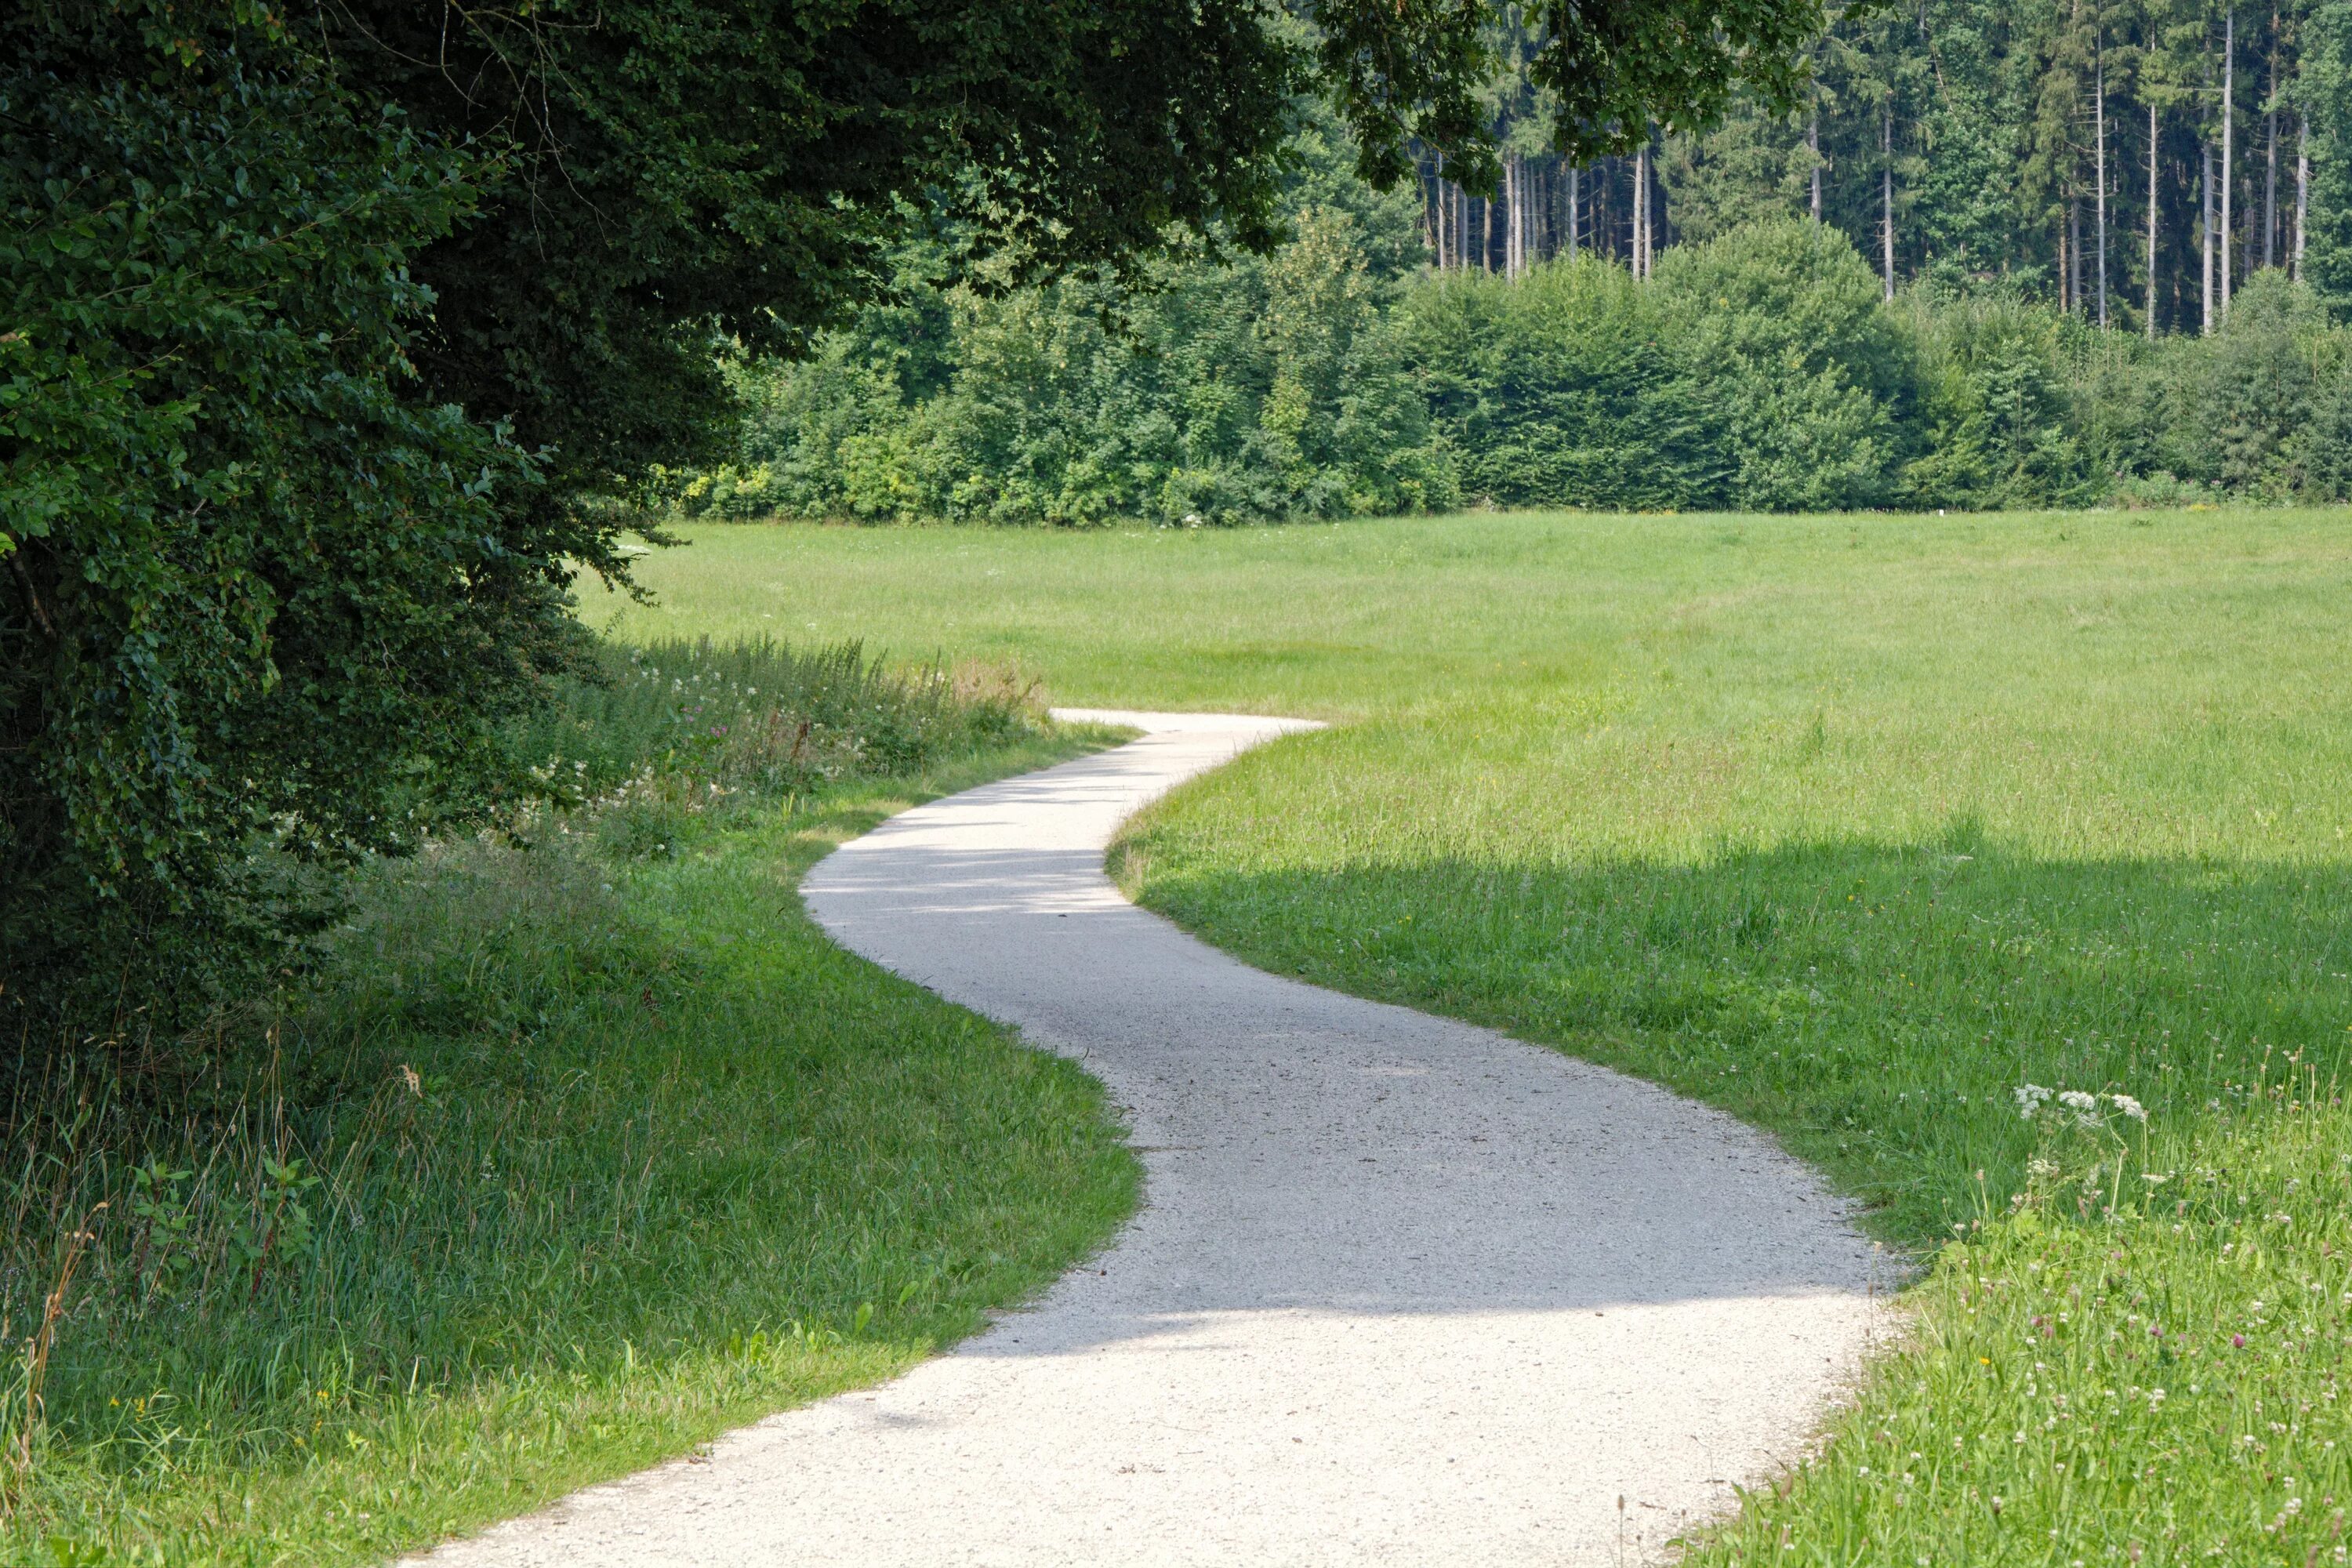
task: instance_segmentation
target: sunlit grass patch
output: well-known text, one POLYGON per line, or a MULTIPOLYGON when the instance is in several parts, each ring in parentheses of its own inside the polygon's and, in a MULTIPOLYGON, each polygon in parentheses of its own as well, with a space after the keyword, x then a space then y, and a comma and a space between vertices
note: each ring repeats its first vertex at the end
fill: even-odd
POLYGON ((2344 1409, 2352 1325, 2352 1111, 2306 1073, 2289 1073, 2195 1119, 2142 1132, 2104 1102, 2083 1110, 2052 1102, 2041 1107, 2042 1141, 2027 1186, 1967 1226, 1908 1299, 1916 1327, 1909 1342, 1883 1366, 1796 1487, 1755 1490, 1735 1523, 1700 1540, 1685 1560, 1696 1565, 2109 1563, 2301 1564, 2345 1561, 2347 1506, 2352 1506, 2352 1428, 2344 1409))
POLYGON ((1864 1224, 1926 1269, 1907 1300, 1919 1333, 1812 1468, 1707 1552, 1809 1562, 1874 1564, 2167 1561, 2306 1564, 2333 1560, 2346 1482, 2327 1467, 2352 1427, 2328 1392, 2341 1331, 2315 1303, 2342 1295, 2338 1110, 2250 1110, 2290 1056, 2331 1085, 2352 1065, 2352 531, 2343 512, 2246 510, 2185 513, 1778 518, 1483 515, 1206 533, 712 529, 652 567, 672 604, 626 613, 639 637, 781 624, 965 657, 1018 658, 1076 702, 1307 713, 1342 726, 1261 749, 1181 790, 1129 828, 1114 863, 1140 900, 1264 968, 1494 1026, 1667 1084, 1764 1127, 1867 1203, 1864 1224), (2032 1165, 2049 1154, 2013 1098, 2024 1083, 2137 1099, 2153 1116, 2152 1162, 2179 1184, 2087 1215, 2032 1165), (2048 1278, 2062 1276, 2117 1333, 2050 1357, 2048 1278), (2186 1381, 2146 1336, 2143 1295, 2197 1349, 2186 1381), (1908 1455, 1937 1458, 1927 1512, 1908 1455))

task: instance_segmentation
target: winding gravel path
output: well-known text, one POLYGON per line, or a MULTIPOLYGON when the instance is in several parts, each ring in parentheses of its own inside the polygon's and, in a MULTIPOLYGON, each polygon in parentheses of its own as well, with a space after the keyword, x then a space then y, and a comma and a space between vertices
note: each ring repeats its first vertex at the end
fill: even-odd
POLYGON ((1249 969, 1122 900, 1099 867, 1116 826, 1164 790, 1297 724, 1261 718, 1093 712, 1148 732, 1127 747, 912 809, 823 861, 802 889, 814 916, 844 945, 1087 1063, 1127 1109, 1150 1173, 1146 1206, 1110 1250, 986 1332, 886 1386, 775 1416, 724 1437, 709 1455, 592 1489, 433 1555, 437 1565, 973 1565, 1615 1564, 1654 1558, 1687 1524, 1731 1503, 1731 1487, 1791 1459, 1880 1327, 1867 1250, 1811 1172, 1742 1124, 1653 1087, 1479 1028, 1351 998, 1249 969))

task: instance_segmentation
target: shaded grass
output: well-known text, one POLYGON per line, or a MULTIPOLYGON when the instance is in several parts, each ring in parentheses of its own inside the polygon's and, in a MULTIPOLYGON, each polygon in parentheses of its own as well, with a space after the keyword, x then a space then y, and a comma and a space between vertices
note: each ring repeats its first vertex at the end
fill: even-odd
MULTIPOLYGON (((2016 1437, 2019 1390, 2147 1388, 2121 1321, 2054 1384, 2033 1318, 1989 1313, 1973 1281, 2060 1269, 2129 1317, 2132 1295, 2169 1291, 2198 1335, 2336 1270, 2340 1185, 2317 1184, 2346 1131, 2337 1114, 2266 1119, 2233 1111, 2287 1056, 2333 1083, 2352 1059, 2352 520, 2336 510, 1929 519, 1486 516, 1191 535, 709 529, 655 572, 677 607, 630 613, 627 634, 815 618, 829 633, 1024 660, 1072 701, 1286 710, 1354 721, 1260 749, 1164 800, 1123 836, 1115 869, 1142 900, 1262 966, 1505 1028, 1671 1084, 1766 1127, 1874 1205, 1869 1225, 1924 1258, 1960 1236, 1913 1297, 1920 1329, 1807 1479, 1707 1551, 1811 1563, 2096 1560, 2216 1561, 2332 1560, 2336 1538, 2263 1531, 2294 1491, 2318 1518, 2347 1495, 2316 1463, 2245 1468, 2215 1405, 2185 1428, 2116 1420, 2076 1426, 2091 1469, 2016 1437), (2214 1170, 2217 1211, 2014 1219, 2041 1137, 2011 1099, 2021 1081, 2132 1094, 2151 1109, 2167 1161, 2214 1170), (2037 1533, 1888 1522, 1922 1495, 1871 1447, 1896 1417, 1964 1444, 1935 1507, 2032 1496, 2037 1533), (2297 1217, 2219 1270, 2242 1198, 2297 1217), (2305 1163, 2296 1203, 2255 1173, 2305 1163), (2126 1532, 2135 1510, 2162 1504, 2175 1530, 2126 1532), (2133 1285, 2109 1288, 2093 1266, 2120 1247, 2133 1285), (2149 1465, 2212 1469, 2143 1490, 2149 1465)), ((2279 1338, 2226 1407, 2302 1424, 2315 1454, 2352 1438, 2332 1390, 2339 1331, 2279 1338)))
POLYGON ((1024 719, 981 746, 965 731, 896 778, 842 769, 810 790, 735 790, 667 763, 634 771, 596 813, 538 823, 530 848, 467 841, 375 869, 325 976, 274 1017, 267 1058, 229 1104, 195 1103, 179 1127, 108 1100, 104 1086, 54 1085, 45 1122, 18 1111, 5 1291, 11 1336, 24 1336, 86 1215, 90 1230, 47 1359, 39 1423, 28 1423, 26 1368, 1 1393, 5 1436, 28 1446, 5 1469, 0 1563, 312 1563, 373 1562, 680 1451, 760 1414, 895 1373, 1048 1280, 1105 1238, 1135 1201, 1139 1177, 1110 1107, 1081 1070, 832 946, 802 914, 793 884, 825 850, 915 800, 1091 750, 1093 737, 1036 732, 1024 719), (659 852, 611 838, 606 816, 642 807, 663 824, 659 852))

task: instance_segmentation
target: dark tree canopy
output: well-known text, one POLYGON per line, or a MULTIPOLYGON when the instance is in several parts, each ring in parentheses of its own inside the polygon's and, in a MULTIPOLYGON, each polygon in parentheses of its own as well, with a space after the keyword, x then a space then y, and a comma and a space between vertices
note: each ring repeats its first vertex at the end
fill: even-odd
POLYGON ((1496 177, 1491 111, 1478 95, 1492 75, 1488 25, 1500 12, 1540 38, 1528 74, 1547 97, 1555 149, 1578 160, 1630 151, 1656 129, 1686 131, 1713 124, 1741 89, 1767 105, 1791 107, 1805 79, 1804 52, 1826 25, 1821 0, 1317 0, 1311 5, 1323 83, 1358 133, 1362 174, 1384 187, 1411 170, 1406 144, 1414 138, 1446 154, 1451 176, 1475 193, 1488 192, 1496 177))
MULTIPOLYGON (((888 248, 919 235, 1000 286, 1095 265, 1125 271, 1177 236, 1259 250, 1274 243, 1285 145, 1301 94, 1327 89, 1356 132, 1363 169, 1392 181, 1412 139, 1444 151, 1474 184, 1495 166, 1478 93, 1490 0, 530 0, 472 8, 408 0, 0 0, 0 1020, 5 1036, 44 1051, 62 1029, 138 1011, 165 1026, 280 967, 321 910, 313 868, 473 819, 538 786, 499 737, 573 655, 572 574, 625 577, 616 507, 656 469, 707 460, 735 426, 713 344, 788 353, 885 288, 888 248)), ((1541 71, 1569 146, 1604 149, 1715 111, 1736 83, 1784 91, 1817 0, 1544 2, 1541 71)))

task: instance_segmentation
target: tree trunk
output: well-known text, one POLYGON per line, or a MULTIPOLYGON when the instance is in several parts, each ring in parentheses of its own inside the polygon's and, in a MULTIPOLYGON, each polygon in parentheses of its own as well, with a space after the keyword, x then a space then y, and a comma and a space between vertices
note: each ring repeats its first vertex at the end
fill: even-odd
POLYGON ((1647 276, 1646 237, 1649 197, 1647 174, 1648 148, 1646 144, 1637 150, 1634 164, 1632 208, 1633 214, 1633 230, 1631 236, 1632 268, 1634 278, 1640 279, 1647 276))
POLYGON ((2064 308, 2069 313, 2084 310, 2082 281, 2081 206, 2078 197, 2070 195, 2067 205, 2066 265, 2067 284, 2064 308))
POLYGON ((1580 170, 1571 163, 1567 172, 1567 202, 1568 205, 1567 243, 1568 253, 1572 261, 1578 256, 1580 248, 1580 170))
POLYGON ((2201 207, 2200 239, 2202 257, 2202 302, 2201 332, 2210 336, 2213 331, 2216 301, 2215 237, 2214 234, 2215 208, 2213 184, 2213 150, 2210 142, 2200 139, 2200 192, 2201 207))
POLYGON ((1807 143, 1812 161, 1810 175, 1811 218, 1817 224, 1822 220, 1823 198, 1822 166, 1820 150, 1820 111, 1817 89, 1813 95, 1808 126, 1807 143))
POLYGON ((1528 199, 1528 173, 1523 157, 1515 153, 1513 160, 1514 176, 1509 216, 1512 239, 1512 272, 1515 277, 1527 271, 1531 210, 1528 199))
MULTIPOLYGON (((2096 243, 2096 312, 2099 326, 2104 329, 2108 326, 2106 193, 2107 175, 2105 162, 2103 39, 2095 39, 2095 171, 2097 185, 2095 200, 2095 221, 2096 243)), ((2095 26, 2100 25, 2095 13, 2095 26)))
POLYGON ((2158 332, 2158 234, 2160 213, 2158 179, 2159 136, 2158 112, 2152 100, 2148 106, 2147 226, 2145 328, 2147 337, 2153 341, 2158 332))
POLYGON ((1430 211, 1430 198, 1437 185, 1431 184, 1429 174, 1421 174, 1421 164, 1413 164, 1413 173, 1421 176, 1421 246, 1429 251, 1437 250, 1437 214, 1430 211))
POLYGON ((1883 205, 1882 247, 1884 297, 1891 301, 1895 291, 1895 222, 1893 200, 1892 155, 1892 93, 1890 89, 1882 102, 1882 201, 1883 205))
POLYGON ((1521 226, 1522 271, 1530 270, 1541 260, 1546 211, 1545 187, 1541 162, 1530 164, 1523 160, 1520 177, 1521 193, 1525 206, 1525 216, 1521 226))
POLYGON ((1515 156, 1507 153, 1503 159, 1502 176, 1502 195, 1504 204, 1503 228, 1503 270, 1507 279, 1517 277, 1516 238, 1519 205, 1515 185, 1515 156))
POLYGON ((2220 267, 2220 310, 2222 317, 2228 314, 2232 289, 2230 242, 2233 231, 2232 216, 2234 89, 2234 7, 2225 13, 2225 44, 2222 100, 2222 135, 2220 174, 2220 232, 2218 247, 2220 267))
POLYGON ((2266 99, 2264 199, 2263 213, 2263 265, 2265 269, 2275 266, 2277 163, 2278 157, 2278 9, 2274 4, 2273 15, 2268 89, 2266 99))
POLYGON ((2294 279, 2299 282, 2305 280, 2305 257, 2310 167, 2307 121, 2299 110, 2297 116, 2297 158, 2294 240, 2292 252, 2294 279))

